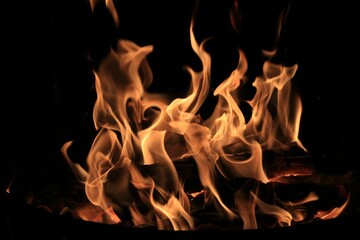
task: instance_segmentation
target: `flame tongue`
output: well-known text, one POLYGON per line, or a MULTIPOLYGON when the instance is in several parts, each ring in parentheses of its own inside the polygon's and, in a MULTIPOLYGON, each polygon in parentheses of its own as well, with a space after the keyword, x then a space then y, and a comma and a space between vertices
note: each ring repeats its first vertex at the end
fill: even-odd
MULTIPOLYGON (((192 48, 202 62, 202 71, 196 72, 190 67, 185 68, 192 79, 188 94, 184 97, 171 100, 163 94, 154 94, 146 91, 153 81, 152 71, 146 57, 154 50, 151 45, 141 47, 128 40, 118 40, 117 49, 112 49, 94 73, 97 97, 93 111, 94 124, 98 132, 87 158, 87 170, 71 162, 65 151, 71 144, 65 144, 63 150, 64 155, 81 181, 85 184, 86 194, 90 203, 96 207, 91 210, 84 208, 78 210, 78 216, 87 220, 110 223, 129 221, 136 225, 156 224, 159 229, 186 230, 195 228, 195 221, 192 215, 193 208, 188 197, 203 198, 202 208, 214 207, 219 215, 230 220, 240 218, 245 228, 257 228, 255 208, 262 212, 276 217, 280 226, 291 225, 293 214, 278 206, 262 201, 251 186, 251 191, 246 187, 234 191, 233 196, 234 207, 230 207, 223 197, 216 181, 221 177, 229 180, 241 178, 253 180, 255 186, 260 183, 267 185, 270 181, 263 167, 263 151, 271 149, 287 149, 290 143, 294 143, 306 152, 298 138, 299 126, 302 108, 300 98, 294 93, 290 82, 297 70, 297 65, 288 67, 266 61, 263 66, 263 74, 254 80, 253 85, 256 89, 256 94, 248 103, 253 110, 248 122, 240 108, 242 103, 238 95, 239 91, 247 80, 246 75, 248 64, 244 52, 239 49, 239 58, 237 67, 213 92, 218 101, 211 116, 204 120, 198 113, 201 106, 209 96, 211 69, 211 57, 204 47, 209 38, 198 44, 193 33, 194 20, 190 23, 190 40, 192 48), (175 167, 175 163, 190 158, 195 161, 202 189, 198 189, 198 194, 186 193, 182 176, 175 167), (156 166, 156 174, 142 169, 147 166, 156 166)), ((112 0, 107 2, 115 21, 119 21, 112 0)), ((335 213, 323 214, 324 218, 335 213)))
POLYGON ((144 91, 143 85, 149 84, 152 80, 151 70, 145 58, 152 50, 152 46, 142 47, 142 48, 130 41, 120 40, 118 44, 118 53, 112 50, 108 56, 99 67, 99 71, 96 74, 96 89, 98 98, 95 104, 93 114, 95 127, 98 129, 102 127, 121 133, 121 141, 124 147, 124 156, 133 159, 134 150, 133 145, 139 148, 139 141, 136 134, 140 127, 142 113, 141 101, 144 91), (145 72, 146 79, 141 79, 139 71, 145 72))

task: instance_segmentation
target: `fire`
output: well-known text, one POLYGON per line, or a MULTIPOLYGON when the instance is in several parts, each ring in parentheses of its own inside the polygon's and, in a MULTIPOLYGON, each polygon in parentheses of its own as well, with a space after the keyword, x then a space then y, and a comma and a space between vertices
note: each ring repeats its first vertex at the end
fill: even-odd
MULTIPOLYGON (((277 226, 289 226, 295 221, 303 221, 307 214, 295 207, 318 199, 312 193, 307 200, 295 203, 288 202, 280 204, 270 203, 262 199, 260 188, 273 183, 276 178, 269 175, 264 167, 264 152, 274 150, 284 152, 295 146, 307 154, 306 149, 298 138, 302 106, 300 98, 294 91, 291 82, 297 71, 298 65, 287 66, 271 62, 271 57, 276 52, 268 52, 269 60, 264 62, 262 75, 257 77, 252 84, 256 91, 254 97, 247 102, 252 108, 250 119, 246 119, 240 107, 239 89, 249 80, 246 75, 248 63, 244 52, 239 48, 237 66, 225 80, 210 94, 211 70, 211 56, 206 50, 206 45, 211 39, 198 42, 194 30, 196 21, 192 18, 189 31, 191 47, 201 61, 202 69, 198 72, 189 66, 185 69, 192 79, 187 95, 182 98, 172 99, 164 94, 156 94, 146 91, 154 79, 147 57, 153 50, 153 45, 140 46, 129 40, 119 39, 116 48, 112 49, 94 73, 97 97, 93 110, 94 125, 98 133, 87 156, 87 169, 73 162, 67 152, 72 142, 63 144, 62 153, 80 182, 84 184, 88 203, 77 207, 75 215, 83 220, 113 224, 129 222, 135 225, 156 225, 157 229, 174 230, 191 230, 197 227, 196 211, 213 209, 220 218, 230 221, 241 219, 244 229, 258 228, 257 215, 259 213, 275 217, 277 226), (175 165, 190 159, 194 161, 201 187, 198 191, 186 192, 187 179, 175 165), (198 111, 208 97, 216 97, 218 101, 209 119, 203 119, 198 111), (230 195, 225 197, 219 185, 220 180, 231 182, 244 178, 244 186, 236 188, 230 195), (201 206, 197 208, 194 203, 197 199, 201 206)), ((319 213, 313 217, 326 218, 335 217, 345 208, 346 202, 343 207, 319 213)), ((117 27, 120 23, 113 1, 105 1, 117 27)), ((236 16, 232 11, 231 21, 235 26, 236 16)), ((93 10, 98 1, 90 1, 93 10)), ((307 175, 312 171, 300 174, 307 175)))

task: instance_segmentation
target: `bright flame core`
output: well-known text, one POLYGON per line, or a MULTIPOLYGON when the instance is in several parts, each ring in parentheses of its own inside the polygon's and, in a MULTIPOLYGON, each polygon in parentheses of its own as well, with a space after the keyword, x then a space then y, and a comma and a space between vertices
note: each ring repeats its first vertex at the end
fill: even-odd
MULTIPOLYGON (((94 125, 98 133, 88 154, 86 170, 79 165, 72 162, 66 151, 72 142, 64 144, 62 151, 79 180, 84 183, 86 195, 91 205, 78 207, 77 215, 84 220, 115 224, 130 218, 134 225, 155 224, 158 229, 186 230, 193 229, 196 225, 192 212, 190 196, 204 197, 204 207, 214 206, 218 214, 227 219, 241 218, 244 229, 257 228, 256 211, 275 216, 280 226, 289 226, 296 216, 300 219, 298 212, 291 212, 274 204, 265 203, 253 190, 240 189, 233 194, 234 207, 230 207, 227 199, 223 199, 217 184, 218 174, 225 179, 246 178, 266 184, 271 182, 263 167, 263 151, 271 149, 287 149, 290 143, 294 143, 305 151, 298 137, 302 106, 300 97, 292 92, 291 80, 296 73, 298 65, 286 66, 266 61, 263 65, 263 74, 254 80, 253 85, 256 89, 256 94, 248 103, 252 109, 252 115, 247 122, 239 106, 241 102, 238 96, 239 90, 247 80, 245 75, 248 68, 248 63, 243 50, 238 51, 238 65, 228 77, 215 89, 214 95, 218 100, 212 115, 204 121, 198 113, 209 94, 211 77, 211 57, 204 47, 209 39, 198 44, 193 31, 194 19, 190 26, 190 40, 192 48, 201 61, 203 70, 197 72, 190 67, 185 68, 191 78, 191 83, 187 97, 170 100, 163 95, 150 93, 146 91, 153 81, 153 75, 146 57, 154 50, 151 45, 142 47, 129 40, 119 39, 116 49, 112 49, 94 73, 97 97, 93 110, 94 125), (190 158, 195 161, 202 190, 196 194, 184 191, 184 181, 175 167, 175 163, 190 158), (144 174, 141 167, 156 166, 156 174, 144 174)), ((105 1, 117 25, 119 20, 112 1, 105 1)), ((331 216, 332 212, 324 213, 321 217, 331 216)), ((92 9, 98 1, 91 1, 92 9)))

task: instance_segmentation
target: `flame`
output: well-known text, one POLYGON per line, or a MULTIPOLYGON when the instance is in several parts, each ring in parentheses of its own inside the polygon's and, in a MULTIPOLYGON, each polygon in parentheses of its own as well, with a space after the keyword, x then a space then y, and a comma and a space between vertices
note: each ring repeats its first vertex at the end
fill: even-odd
MULTIPOLYGON (((112 17, 114 22, 117 27, 119 26, 119 17, 113 0, 105 0, 105 5, 106 7, 109 11, 112 17)), ((102 0, 89 0, 89 3, 92 11, 94 11, 95 8, 98 4, 102 3, 102 0)))
POLYGON ((345 202, 339 207, 335 207, 334 209, 326 211, 318 211, 318 212, 315 217, 318 218, 320 218, 324 220, 335 218, 339 216, 341 214, 348 204, 350 200, 350 194, 349 194, 345 202))
MULTIPOLYGON (((185 69, 191 78, 188 94, 182 98, 171 99, 163 94, 155 94, 147 91, 153 80, 153 74, 146 57, 154 50, 152 45, 140 46, 130 40, 120 39, 94 72, 97 97, 93 110, 93 120, 97 133, 87 157, 87 168, 73 162, 67 152, 71 145, 71 141, 64 144, 61 151, 80 182, 84 183, 88 204, 77 209, 77 216, 88 221, 103 222, 113 224, 128 221, 135 225, 156 224, 158 229, 186 230, 193 229, 195 225, 190 201, 188 195, 194 198, 203 197, 203 207, 213 206, 222 217, 232 220, 238 218, 242 220, 244 229, 257 229, 256 211, 276 217, 279 226, 290 226, 294 219, 298 221, 304 218, 298 210, 291 212, 279 206, 262 201, 258 195, 244 188, 233 193, 235 208, 230 207, 223 197, 217 183, 219 176, 229 180, 240 178, 251 179, 259 183, 266 184, 270 182, 263 165, 263 151, 271 149, 287 149, 290 143, 294 143, 307 152, 298 137, 302 106, 300 98, 293 90, 291 83, 299 65, 287 66, 273 63, 269 60, 264 62, 262 75, 257 77, 252 83, 256 90, 255 96, 247 102, 252 108, 251 118, 247 121, 240 107, 241 101, 238 95, 239 91, 248 80, 246 75, 248 64, 244 51, 238 49, 238 65, 225 80, 214 90, 213 95, 218 101, 211 116, 204 120, 199 114, 199 110, 209 96, 211 79, 211 55, 204 49, 210 37, 198 43, 193 30, 195 22, 192 18, 189 31, 191 47, 201 61, 202 69, 196 72, 189 65, 185 69), (189 158, 194 159, 202 189, 192 193, 185 193, 184 181, 177 171, 175 163, 189 158), (157 172, 151 172, 151 166, 156 166, 157 172)), ((105 1, 115 23, 120 24, 113 1, 105 1)), ((343 208, 319 215, 322 219, 338 215, 343 208)), ((232 10, 231 21, 234 27, 238 12, 232 10)), ((92 9, 100 2, 94 0, 90 2, 92 9)), ((276 51, 266 52, 266 56, 274 55, 276 51)), ((311 197, 303 202, 317 200, 311 197)))
POLYGON ((281 226, 290 226, 292 221, 292 216, 289 212, 278 206, 273 204, 268 204, 260 200, 255 194, 251 192, 251 194, 254 198, 255 201, 261 212, 263 212, 263 213, 275 216, 277 218, 280 225, 281 226))

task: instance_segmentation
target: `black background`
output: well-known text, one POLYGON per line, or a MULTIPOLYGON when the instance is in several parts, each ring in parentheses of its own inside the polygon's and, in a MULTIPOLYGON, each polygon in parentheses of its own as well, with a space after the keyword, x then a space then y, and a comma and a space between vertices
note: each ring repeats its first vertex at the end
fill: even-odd
MULTIPOLYGON (((185 64, 199 69, 199 61, 190 48, 189 26, 195 1, 125 0, 115 1, 120 17, 120 27, 116 29, 109 14, 101 3, 93 14, 87 1, 78 1, 56 1, 8 3, 1 8, 2 14, 2 95, 1 99, 3 148, 0 172, 0 184, 2 191, 13 181, 14 194, 22 198, 32 191, 38 191, 54 184, 69 184, 74 180, 65 162, 60 155, 60 147, 66 141, 76 139, 83 143, 85 150, 93 139, 92 114, 94 95, 92 70, 119 38, 129 39, 141 46, 150 44, 154 45, 154 51, 148 58, 154 74, 154 82, 149 91, 169 92, 180 97, 187 88, 189 82, 183 68, 185 64)), ((359 47, 358 27, 359 13, 353 1, 272 1, 239 1, 242 17, 240 32, 236 33, 231 29, 228 14, 232 1, 199 1, 200 5, 195 32, 198 41, 212 35, 216 36, 208 48, 214 56, 213 88, 233 70, 237 62, 236 47, 244 48, 249 64, 249 75, 251 79, 258 74, 263 58, 260 53, 262 49, 271 50, 278 17, 281 11, 289 9, 280 37, 278 61, 288 65, 297 63, 299 67, 294 81, 299 90, 303 104, 303 112, 299 138, 313 156, 320 171, 340 174, 360 168, 359 159, 358 115, 359 47)), ((205 117, 208 111, 205 106, 202 113, 205 117)), ((79 153, 79 158, 84 157, 84 153, 79 153)), ((252 90, 249 86, 249 97, 252 90)), ((211 106, 211 100, 206 107, 211 106)))

